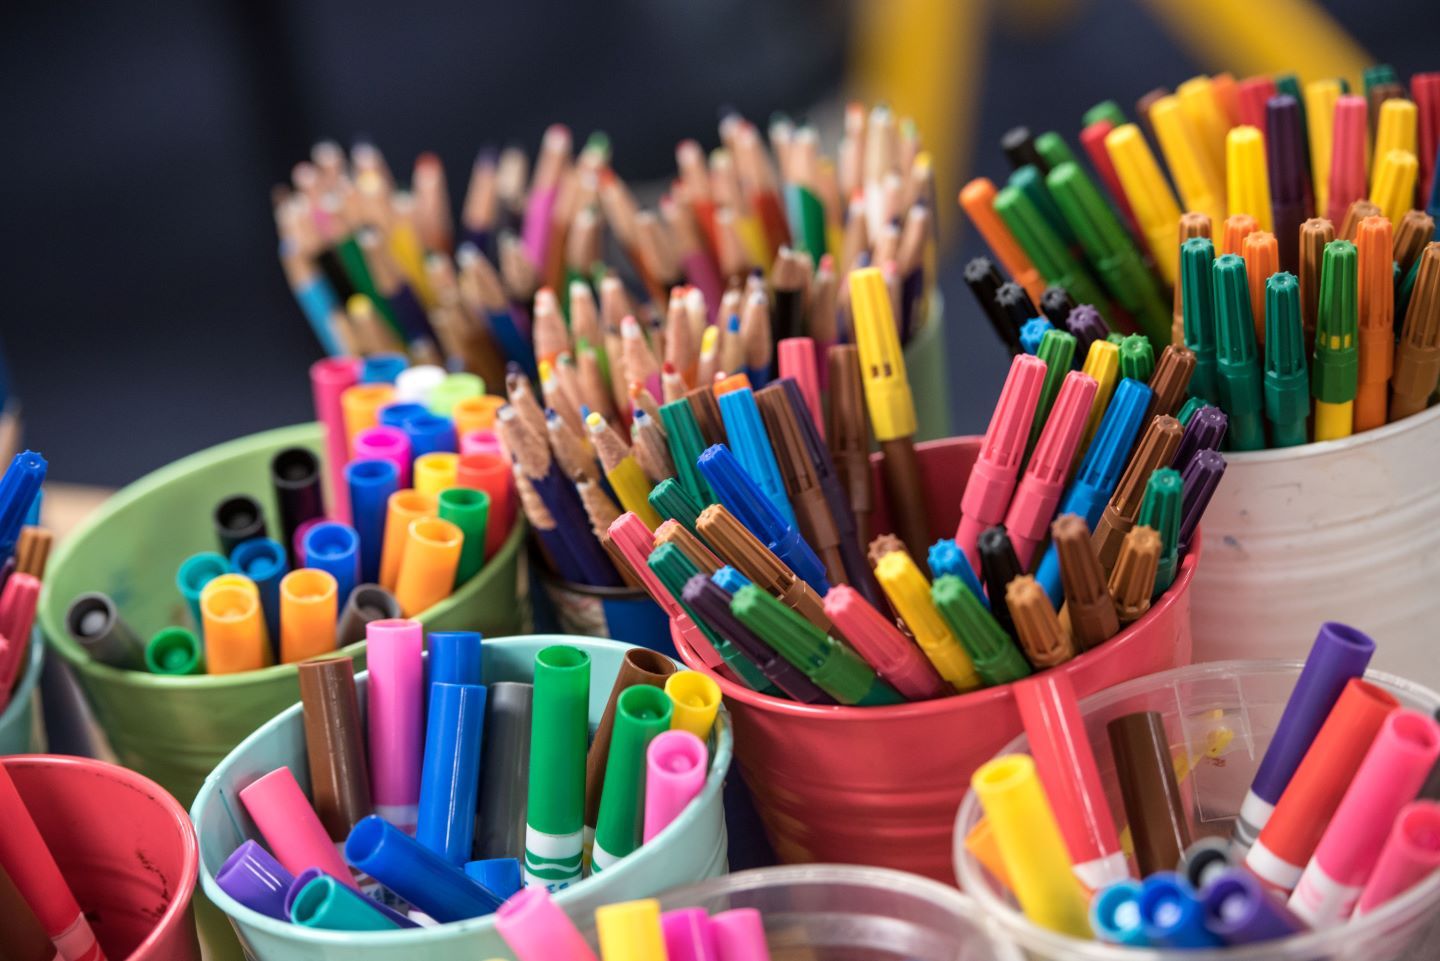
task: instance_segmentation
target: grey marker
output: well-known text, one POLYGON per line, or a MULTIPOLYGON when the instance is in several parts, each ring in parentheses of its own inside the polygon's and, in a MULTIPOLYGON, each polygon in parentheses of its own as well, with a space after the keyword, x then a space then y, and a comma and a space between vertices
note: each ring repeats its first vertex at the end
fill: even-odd
POLYGON ((403 617, 398 602, 390 592, 375 584, 360 584, 353 589, 338 620, 337 629, 337 647, 344 647, 365 639, 367 624, 373 621, 403 617))
POLYGON ((498 682, 489 685, 482 752, 484 762, 479 789, 474 848, 474 859, 483 859, 524 856, 533 686, 527 683, 498 682))
POLYGON ((122 620, 114 603, 105 593, 93 592, 76 596, 67 610, 65 621, 69 635, 88 652, 93 659, 116 668, 141 671, 145 670, 144 645, 130 627, 122 620))

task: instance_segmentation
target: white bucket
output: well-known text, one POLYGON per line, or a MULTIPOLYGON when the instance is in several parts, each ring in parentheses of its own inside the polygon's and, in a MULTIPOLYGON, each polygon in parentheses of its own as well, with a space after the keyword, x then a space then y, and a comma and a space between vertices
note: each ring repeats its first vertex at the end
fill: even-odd
POLYGON ((1440 406, 1389 425, 1341 440, 1268 451, 1226 454, 1229 465, 1204 517, 1205 554, 1192 589, 1194 660, 1304 658, 1322 621, 1333 620, 1356 626, 1376 639, 1378 650, 1371 667, 1406 677, 1433 688, 1440 687, 1440 662, 1435 641, 1440 632, 1440 406))

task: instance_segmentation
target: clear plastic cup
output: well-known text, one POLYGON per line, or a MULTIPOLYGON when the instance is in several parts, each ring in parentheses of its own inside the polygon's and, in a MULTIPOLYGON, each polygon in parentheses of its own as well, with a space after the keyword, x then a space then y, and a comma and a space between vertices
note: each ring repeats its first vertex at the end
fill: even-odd
MULTIPOLYGON (((1180 785, 1195 836, 1227 836, 1303 665, 1301 660, 1220 661, 1176 669, 1121 684, 1082 700, 1080 707, 1112 810, 1120 818, 1123 810, 1105 728, 1110 720, 1136 711, 1156 711, 1163 715, 1172 754, 1187 753, 1194 767, 1180 785)), ((1033 925, 1017 908, 1007 890, 965 849, 964 840, 984 812, 972 790, 959 807, 954 838, 955 869, 963 889, 974 898, 1006 956, 1042 961, 1404 961, 1440 958, 1440 875, 1432 876, 1391 902, 1340 927, 1242 947, 1200 950, 1170 950, 1135 948, 1074 939, 1033 925)), ((1404 705, 1432 713, 1440 704, 1440 693, 1383 672, 1370 671, 1365 678, 1390 692, 1404 705)), ((1028 740, 1022 734, 999 753, 1027 753, 1028 740)))

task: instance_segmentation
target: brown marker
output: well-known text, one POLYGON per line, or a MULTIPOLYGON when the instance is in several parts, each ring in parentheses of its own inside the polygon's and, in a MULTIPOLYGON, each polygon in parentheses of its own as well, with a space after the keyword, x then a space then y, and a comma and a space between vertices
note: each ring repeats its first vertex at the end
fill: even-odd
POLYGON ((724 565, 715 554, 677 520, 668 518, 656 529, 654 541, 656 548, 664 543, 674 543, 696 567, 699 571, 708 575, 715 573, 724 565))
POLYGON ((1073 639, 1063 626, 1045 591, 1031 575, 1023 575, 1010 581, 1005 590, 1005 599, 1021 646, 1029 662, 1038 670, 1056 666, 1075 657, 1077 650, 1073 639))
POLYGON ((1150 110, 1157 101, 1171 95, 1171 91, 1162 87, 1157 87, 1147 92, 1137 99, 1135 106, 1138 121, 1148 139, 1153 142, 1158 141, 1150 118, 1150 110))
POLYGON ((330 657, 302 661, 298 666, 303 720, 315 811, 333 841, 344 842, 356 822, 374 813, 371 794, 364 736, 361 727, 352 661, 347 657, 330 657))
POLYGON ((1319 299, 1321 271, 1325 246, 1336 239, 1334 224, 1327 219, 1316 216, 1305 221, 1300 228, 1299 256, 1300 264, 1299 272, 1302 322, 1304 329, 1307 356, 1313 352, 1319 299))
POLYGON ((48 529, 36 526, 25 526, 21 530, 14 552, 16 563, 15 569, 17 573, 25 573, 42 580, 53 540, 53 535, 48 529))
POLYGON ((771 440, 786 489, 803 537, 824 564, 828 581, 832 584, 847 584, 848 579, 839 547, 841 538, 839 527, 831 511, 814 464, 810 457, 792 406, 782 384, 775 383, 757 392, 755 396, 766 430, 771 440))
POLYGON ((615 545, 607 530, 598 537, 602 547, 610 558, 628 587, 643 591, 647 589, 634 570, 626 556, 615 545))
POLYGON ((337 647, 343 647, 364 640, 366 636, 366 626, 372 621, 402 617, 399 605, 393 594, 376 584, 360 584, 353 589, 337 621, 337 647))
POLYGON ((890 553, 901 552, 908 552, 903 542, 895 534, 880 534, 871 541, 867 548, 867 559, 872 568, 877 567, 880 561, 890 553))
POLYGON ((1136 526, 1126 534, 1107 585, 1115 603, 1115 609, 1119 622, 1124 625, 1136 620, 1148 610, 1154 590, 1161 546, 1158 532, 1148 526, 1136 526))
MULTIPOLYGON (((707 384, 688 391, 685 396, 707 446, 727 442, 727 437, 717 399, 712 390, 711 385, 707 384)), ((657 418, 656 423, 662 423, 657 418)))
POLYGON ((1153 395, 1143 423, 1148 423, 1150 419, 1161 414, 1174 416, 1187 397, 1188 386, 1196 365, 1196 355, 1185 346, 1172 344, 1165 347, 1157 361, 1149 382, 1153 395))
MULTIPOLYGON (((1192 211, 1183 213, 1179 220, 1179 242, 1182 246, 1185 241, 1194 238, 1212 238, 1212 222, 1207 214, 1192 211)), ((1172 343, 1176 345, 1184 345, 1182 298, 1181 285, 1177 282, 1174 287, 1173 304, 1172 343)))
POLYGON ((1102 567, 1107 573, 1113 569, 1123 539, 1135 523, 1150 474, 1155 470, 1169 464, 1179 443, 1183 430, 1175 417, 1160 415, 1151 420, 1145 431, 1095 529, 1093 539, 1102 567))
POLYGON ((711 505, 701 512, 697 521, 699 533, 718 555, 763 590, 772 594, 816 626, 829 633, 834 632, 833 624, 825 613, 821 599, 812 589, 762 543, 722 505, 711 505))
POLYGON ((842 487, 848 498, 855 521, 857 544, 862 551, 869 540, 869 520, 874 501, 869 460, 869 435, 858 349, 852 345, 834 345, 829 350, 827 356, 831 403, 828 412, 825 435, 842 487))
POLYGON ((1192 839, 1186 812, 1182 802, 1162 716, 1156 712, 1140 712, 1119 717, 1107 723, 1107 731, 1113 754, 1124 807, 1132 836, 1137 864, 1142 877, 1158 871, 1173 871, 1192 839))
POLYGON ((1431 242, 1421 252, 1417 277, 1408 306, 1396 355, 1391 385, 1389 420, 1393 422, 1424 410, 1440 378, 1440 242, 1431 242))
POLYGON ((678 669, 672 660, 650 649, 635 647, 626 652, 586 758, 585 826, 593 828, 596 824, 604 776, 613 730, 615 712, 620 694, 629 687, 641 685, 663 688, 667 678, 678 669))
POLYGON ((1371 216, 1383 216, 1383 212, 1380 207, 1367 199, 1361 198, 1352 202, 1347 211, 1340 230, 1340 239, 1354 241, 1358 233, 1359 222, 1371 216))
POLYGON ((1112 597, 1089 530, 1083 519, 1079 515, 1065 514, 1051 524, 1052 537, 1059 559, 1061 579, 1065 600, 1061 613, 1062 621, 1067 620, 1080 651, 1090 650, 1117 634, 1120 626, 1112 597))
POLYGON ((1399 265, 1399 277, 1406 277, 1414 263, 1434 235, 1434 219, 1422 210, 1409 210, 1395 228, 1393 244, 1393 260, 1399 265))

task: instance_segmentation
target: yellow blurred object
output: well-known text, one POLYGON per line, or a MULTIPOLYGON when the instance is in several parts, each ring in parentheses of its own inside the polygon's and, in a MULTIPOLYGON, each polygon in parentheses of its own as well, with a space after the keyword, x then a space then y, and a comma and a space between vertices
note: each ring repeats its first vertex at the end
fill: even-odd
POLYGON ((1273 227, 1267 169, 1263 138, 1257 127, 1239 126, 1230 130, 1226 137, 1226 152, 1227 209, 1229 215, 1246 214, 1253 215, 1261 231, 1272 231, 1273 227))
POLYGON ((1411 209, 1418 172, 1418 162, 1415 153, 1401 149, 1393 149, 1383 154, 1378 152, 1370 199, 1393 224, 1398 224, 1407 211, 1411 209))
POLYGON ((420 456, 413 461, 412 481, 414 489, 425 496, 438 497, 440 493, 457 485, 459 455, 452 452, 435 451, 420 456))
POLYGON ((1178 246, 1175 242, 1180 210, 1153 154, 1136 125, 1132 123, 1117 127, 1105 137, 1105 145, 1132 211, 1143 233, 1152 256, 1166 284, 1174 285, 1178 276, 1178 246))
POLYGON ((1212 168, 1210 154, 1201 149, 1178 98, 1172 95, 1157 100, 1150 109, 1150 121, 1186 211, 1204 213, 1215 223, 1224 219, 1224 186, 1221 171, 1212 168))
POLYGON ((1208 167, 1216 172, 1217 178, 1226 168, 1225 140, 1230 125, 1223 107, 1217 98, 1212 79, 1206 76, 1197 76, 1180 84, 1176 89, 1176 97, 1182 110, 1195 147, 1206 159, 1208 167))
POLYGON ((1333 79, 1325 79, 1307 83, 1304 88, 1304 95, 1315 206, 1316 211, 1328 210, 1329 175, 1333 145, 1333 130, 1335 105, 1341 93, 1340 81, 1333 79))

